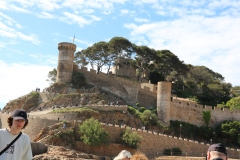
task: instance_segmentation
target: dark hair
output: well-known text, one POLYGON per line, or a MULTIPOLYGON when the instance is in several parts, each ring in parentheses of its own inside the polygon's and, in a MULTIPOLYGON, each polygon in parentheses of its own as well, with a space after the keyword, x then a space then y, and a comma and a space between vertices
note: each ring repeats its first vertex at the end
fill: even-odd
MULTIPOLYGON (((8 117, 7 122, 9 127, 11 128, 13 121, 13 117, 9 116, 11 117, 8 117)), ((25 123, 22 129, 23 129, 28 125, 28 121, 25 121, 25 123)))

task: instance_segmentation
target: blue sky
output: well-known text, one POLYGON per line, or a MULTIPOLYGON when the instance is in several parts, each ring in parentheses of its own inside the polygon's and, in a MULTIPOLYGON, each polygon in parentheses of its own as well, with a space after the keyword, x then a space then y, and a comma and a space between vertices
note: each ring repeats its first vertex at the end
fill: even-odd
POLYGON ((58 53, 57 46, 59 42, 71 42, 75 34, 75 42, 78 51, 100 41, 107 41, 116 36, 124 37, 138 45, 146 45, 157 50, 167 49, 176 55, 187 64, 198 65, 203 65, 221 74, 225 77, 225 81, 230 83, 234 86, 240 85, 240 22, 240 0, 185 0, 181 1, 177 0, 75 0, 0 0, 0 108, 4 107, 6 103, 13 99, 17 98, 26 94, 38 87, 42 89, 49 85, 46 81, 48 72, 57 67, 58 53))

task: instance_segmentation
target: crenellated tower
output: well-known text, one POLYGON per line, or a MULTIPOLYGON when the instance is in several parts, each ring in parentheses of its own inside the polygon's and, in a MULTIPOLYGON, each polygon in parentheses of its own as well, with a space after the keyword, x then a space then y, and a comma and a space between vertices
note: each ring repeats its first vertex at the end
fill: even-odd
POLYGON ((58 44, 58 48, 59 52, 58 60, 57 75, 57 82, 70 82, 72 81, 73 63, 74 57, 74 53, 76 50, 76 45, 72 43, 64 42, 62 42, 58 44))
POLYGON ((163 82, 158 82, 157 93, 157 112, 159 119, 163 122, 167 124, 169 124, 171 118, 170 117, 170 113, 171 97, 171 82, 166 82, 161 81, 163 82))

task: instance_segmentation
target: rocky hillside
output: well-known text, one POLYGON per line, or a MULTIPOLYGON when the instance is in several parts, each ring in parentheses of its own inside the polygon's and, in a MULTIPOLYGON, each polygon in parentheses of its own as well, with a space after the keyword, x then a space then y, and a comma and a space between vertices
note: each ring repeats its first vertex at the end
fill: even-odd
POLYGON ((37 92, 30 92, 30 93, 18 98, 14 100, 12 100, 6 104, 6 105, 2 110, 2 112, 11 112, 16 109, 21 108, 26 109, 24 110, 29 111, 37 107, 39 103, 40 99, 39 93, 37 92))
POLYGON ((61 146, 47 145, 48 149, 49 150, 45 153, 38 155, 34 156, 33 160, 78 160, 91 159, 100 160, 104 159, 107 160, 111 160, 111 157, 107 157, 99 156, 91 154, 84 153, 79 151, 69 149, 65 147, 61 146))
POLYGON ((107 93, 102 91, 100 92, 98 88, 95 86, 91 86, 91 88, 83 89, 75 89, 68 86, 70 85, 64 84, 60 84, 56 83, 43 90, 43 92, 39 92, 33 91, 28 94, 25 95, 16 99, 12 100, 6 104, 6 105, 2 110, 2 112, 11 112, 16 109, 18 108, 22 108, 26 110, 27 112, 34 111, 35 111, 41 108, 41 109, 45 109, 55 107, 80 106, 85 106, 95 104, 99 105, 103 105, 108 104, 114 102, 118 102, 122 104, 120 105, 125 105, 126 103, 119 97, 110 93, 107 93))

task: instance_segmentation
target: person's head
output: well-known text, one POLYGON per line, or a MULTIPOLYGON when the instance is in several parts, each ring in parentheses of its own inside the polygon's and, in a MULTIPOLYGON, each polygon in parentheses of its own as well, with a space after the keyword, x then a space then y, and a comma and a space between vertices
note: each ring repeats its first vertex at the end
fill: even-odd
POLYGON ((129 160, 132 156, 132 155, 129 151, 125 150, 123 150, 117 155, 119 156, 117 156, 112 160, 129 160))
POLYGON ((207 155, 207 160, 226 160, 228 159, 227 155, 227 151, 223 144, 219 143, 215 144, 213 144, 208 148, 207 155))
POLYGON ((8 118, 7 123, 8 121, 8 125, 11 129, 12 126, 16 124, 17 125, 18 123, 18 126, 22 126, 21 130, 22 129, 23 129, 28 125, 27 112, 26 114, 25 110, 21 109, 17 109, 13 111, 11 116, 9 117, 8 118))
POLYGON ((134 155, 129 159, 132 160, 148 160, 148 159, 145 154, 144 154, 140 152, 138 152, 134 153, 134 155))

